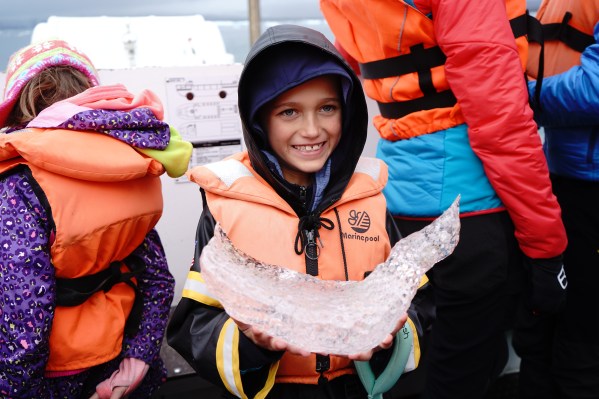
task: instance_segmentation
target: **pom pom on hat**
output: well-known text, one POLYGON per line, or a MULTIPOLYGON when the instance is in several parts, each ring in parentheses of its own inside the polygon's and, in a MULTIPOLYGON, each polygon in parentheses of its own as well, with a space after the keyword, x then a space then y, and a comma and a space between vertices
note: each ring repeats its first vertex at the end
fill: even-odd
POLYGON ((19 50, 10 57, 6 72, 6 84, 4 90, 3 101, 0 105, 0 128, 3 127, 9 114, 12 110, 23 88, 32 78, 45 69, 54 66, 70 66, 80 71, 87 76, 92 86, 97 86, 99 82, 97 71, 88 57, 77 49, 66 42, 61 40, 51 40, 30 45, 19 50))

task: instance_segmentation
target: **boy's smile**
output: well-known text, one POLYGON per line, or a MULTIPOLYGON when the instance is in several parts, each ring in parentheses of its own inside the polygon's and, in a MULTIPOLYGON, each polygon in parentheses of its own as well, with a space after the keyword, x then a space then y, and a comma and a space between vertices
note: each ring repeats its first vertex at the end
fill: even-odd
POLYGON ((325 164, 340 140, 342 121, 341 103, 339 95, 339 83, 336 77, 328 75, 315 78, 293 88, 282 94, 265 107, 264 122, 267 131, 269 143, 279 161, 285 179, 292 183, 305 186, 310 185, 312 180, 312 174, 320 170, 325 164))
POLYGON ((325 142, 314 145, 308 146, 293 146, 300 151, 308 152, 309 151, 315 151, 320 149, 326 143, 323 143, 325 142))

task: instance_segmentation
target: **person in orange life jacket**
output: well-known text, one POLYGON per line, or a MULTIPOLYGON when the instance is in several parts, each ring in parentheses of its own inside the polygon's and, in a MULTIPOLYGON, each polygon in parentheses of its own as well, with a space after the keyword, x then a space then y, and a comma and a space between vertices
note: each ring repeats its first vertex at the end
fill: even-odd
POLYGON ((159 354, 173 295, 174 280, 168 269, 164 250, 154 227, 162 212, 160 175, 166 170, 172 176, 183 175, 192 148, 162 121, 162 105, 151 91, 134 96, 121 85, 99 86, 97 72, 88 57, 65 41, 53 40, 28 46, 16 52, 9 60, 3 101, 0 105, 0 213, 0 264, 2 304, 0 332, 0 396, 4 398, 148 398, 165 381, 166 371, 159 354))
POLYGON ((560 204, 568 238, 568 245, 564 253, 564 266, 568 277, 566 302, 563 311, 555 315, 532 315, 528 312, 521 312, 519 325, 514 334, 514 348, 521 359, 519 380, 520 398, 599 398, 599 296, 596 286, 599 273, 599 154, 599 0, 584 0, 566 1, 554 0, 542 2, 536 16, 543 25, 544 41, 543 75, 538 77, 540 49, 538 45, 531 45, 527 71, 531 79, 528 84, 531 106, 535 113, 535 119, 544 129, 544 147, 554 191, 560 204), (541 86, 540 95, 536 96, 537 86, 541 86))
MULTIPOLYGON (((361 280, 378 264, 386 259, 391 247, 400 237, 388 212, 381 192, 386 179, 386 167, 380 160, 360 158, 366 139, 368 118, 364 95, 357 77, 327 39, 317 31, 295 25, 280 25, 267 29, 250 50, 240 78, 238 91, 239 105, 247 151, 232 156, 220 162, 193 168, 187 175, 202 188, 203 210, 197 229, 196 256, 180 301, 169 323, 167 334, 168 343, 180 353, 203 378, 224 389, 227 395, 239 397, 366 398, 367 393, 357 376, 352 360, 370 361, 374 373, 387 368, 394 331, 376 348, 368 352, 344 357, 333 354, 311 354, 265 334, 254 327, 232 320, 207 290, 201 274, 199 255, 214 233, 214 226, 217 221, 236 246, 256 259, 331 280, 361 280), (363 241, 342 232, 351 230, 348 220, 355 210, 366 212, 371 219, 368 233, 379 240, 363 241), (305 251, 308 234, 314 234, 322 242, 317 255, 305 251)), ((433 312, 426 300, 414 300, 408 323, 413 331, 421 332, 433 312)), ((416 367, 419 355, 418 338, 414 337, 416 349, 410 368, 416 367)), ((426 298, 427 287, 423 287, 417 297, 426 298)))
POLYGON ((436 310, 426 367, 425 398, 481 398, 503 368, 508 352, 504 332, 512 325, 520 292, 525 293, 530 308, 543 313, 553 313, 562 306, 564 298, 562 255, 567 243, 559 206, 552 192, 547 167, 523 78, 527 45, 525 0, 495 0, 480 2, 465 0, 388 0, 378 1, 320 0, 320 6, 338 44, 359 66, 366 94, 378 102, 380 113, 372 121, 381 134, 376 155, 389 165, 389 181, 384 192, 390 210, 404 235, 420 229, 441 213, 459 192, 462 218, 460 241, 454 253, 427 273, 434 291, 436 310), (531 275, 527 289, 525 274, 527 269, 531 275))

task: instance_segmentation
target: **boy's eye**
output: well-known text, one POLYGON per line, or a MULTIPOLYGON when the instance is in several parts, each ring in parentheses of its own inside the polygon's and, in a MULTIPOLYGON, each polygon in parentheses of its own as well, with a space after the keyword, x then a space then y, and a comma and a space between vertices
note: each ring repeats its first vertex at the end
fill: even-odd
POLYGON ((327 113, 335 111, 337 108, 337 106, 332 104, 329 104, 322 106, 322 110, 327 113))
POLYGON ((294 115, 295 114, 295 110, 293 109, 285 109, 279 113, 281 116, 290 117, 294 115))

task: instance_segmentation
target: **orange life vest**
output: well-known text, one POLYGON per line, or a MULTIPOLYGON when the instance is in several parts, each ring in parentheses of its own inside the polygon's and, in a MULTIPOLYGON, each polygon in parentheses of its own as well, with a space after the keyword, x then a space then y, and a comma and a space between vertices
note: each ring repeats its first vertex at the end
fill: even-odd
MULTIPOLYGON (((28 167, 47 198, 55 228, 55 239, 50 248, 51 258, 57 278, 71 279, 96 273, 107 268, 111 262, 123 260, 135 250, 158 221, 162 212, 162 201, 160 175, 165 170, 157 161, 144 156, 128 145, 104 134, 56 129, 28 129, 0 136, 0 174, 22 163, 28 167), (68 151, 68 157, 63 156, 68 151)), ((81 305, 69 307, 56 306, 50 337, 50 355, 46 369, 50 371, 62 371, 82 369, 103 363, 116 357, 121 351, 125 323, 133 305, 135 294, 134 289, 124 283, 114 285, 108 292, 101 291, 94 294, 81 305)), ((123 264, 120 271, 128 272, 123 264)))
MULTIPOLYGON (((232 241, 239 249, 263 262, 284 266, 302 273, 306 273, 305 254, 298 255, 293 251, 298 227, 298 217, 293 210, 251 167, 247 153, 240 153, 216 164, 193 168, 190 173, 190 179, 205 189, 209 208, 215 220, 219 222, 232 241), (226 180, 235 174, 231 170, 244 171, 232 181, 226 180), (220 167, 228 173, 218 173, 220 167)), ((323 244, 318 257, 319 268, 318 277, 325 280, 362 280, 366 272, 371 271, 378 264, 384 262, 391 250, 386 228, 386 204, 382 191, 387 179, 387 168, 383 162, 375 159, 361 159, 341 199, 322 213, 321 217, 331 219, 335 225, 332 231, 322 228, 318 231, 323 244), (344 266, 344 258, 347 264, 347 278, 344 266)), ((286 383, 316 384, 320 375, 316 371, 316 355, 303 357, 285 353, 280 362, 274 381, 286 383)), ((329 369, 323 375, 328 379, 355 372, 352 361, 341 357, 331 356, 329 369)))
MULTIPOLYGON (((580 64, 580 56, 585 47, 594 43, 593 30, 599 19, 599 0, 575 0, 571 1, 559 0, 544 0, 535 16, 543 24, 544 40, 544 76, 548 77, 566 71, 572 67, 580 64)), ((540 53, 540 46, 536 43, 531 43, 529 50, 529 55, 527 67, 527 73, 532 79, 537 79, 540 53)))
MULTIPOLYGON (((390 0, 374 2, 321 0, 321 8, 337 39, 345 50, 359 63, 364 81, 364 88, 367 95, 377 101, 382 115, 374 116, 374 125, 383 138, 392 141, 409 138, 450 128, 463 123, 464 118, 455 97, 449 87, 445 74, 445 56, 439 47, 435 37, 433 20, 404 1, 390 0), (393 23, 381 24, 376 21, 394 21, 393 23), (352 32, 361 32, 357 36, 352 32), (374 24, 378 29, 371 29, 374 24)), ((506 10, 512 27, 524 71, 528 46, 526 35, 528 19, 525 0, 505 0, 506 10)))

